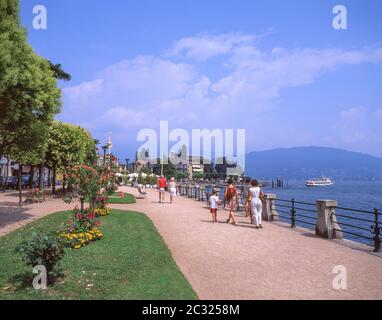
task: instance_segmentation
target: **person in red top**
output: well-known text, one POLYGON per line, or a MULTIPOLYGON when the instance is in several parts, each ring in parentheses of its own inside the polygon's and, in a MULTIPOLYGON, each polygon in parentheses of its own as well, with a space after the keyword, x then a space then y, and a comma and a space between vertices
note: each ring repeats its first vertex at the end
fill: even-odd
POLYGON ((165 189, 167 185, 167 183, 166 179, 163 175, 158 179, 157 186, 159 194, 159 203, 164 203, 165 193, 165 189))
POLYGON ((234 187, 234 183, 233 179, 229 179, 227 189, 226 187, 225 193, 225 197, 226 207, 229 211, 229 218, 226 223, 230 223, 230 222, 232 218, 232 224, 236 226, 236 224, 233 212, 236 211, 237 201, 237 190, 235 186, 234 187))

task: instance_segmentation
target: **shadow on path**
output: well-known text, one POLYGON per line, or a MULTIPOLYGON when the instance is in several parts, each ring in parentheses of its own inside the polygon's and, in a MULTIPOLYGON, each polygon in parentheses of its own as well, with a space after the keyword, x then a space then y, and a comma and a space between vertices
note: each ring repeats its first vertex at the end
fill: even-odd
POLYGON ((24 207, 20 207, 17 205, 15 206, 13 202, 9 205, 10 204, 2 202, 4 203, 0 203, 0 227, 3 227, 9 224, 13 224, 13 223, 22 221, 27 220, 33 217, 34 216, 28 213, 29 209, 29 208, 24 207))

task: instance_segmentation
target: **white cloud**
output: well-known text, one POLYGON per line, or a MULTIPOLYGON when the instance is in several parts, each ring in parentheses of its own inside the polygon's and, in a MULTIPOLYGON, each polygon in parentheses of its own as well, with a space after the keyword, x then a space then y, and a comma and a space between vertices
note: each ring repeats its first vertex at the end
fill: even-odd
MULTIPOLYGON (((91 123, 94 128, 110 126, 121 132, 125 131, 131 133, 139 127, 150 127, 157 126, 160 120, 169 120, 172 126, 181 126, 187 129, 191 128, 214 127, 222 126, 231 128, 240 127, 249 128, 248 133, 267 129, 273 123, 270 116, 268 122, 253 124, 254 120, 272 110, 283 89, 307 85, 315 81, 318 77, 327 72, 333 72, 341 66, 369 63, 382 63, 382 48, 355 50, 297 48, 293 49, 278 47, 268 50, 261 50, 256 43, 258 36, 235 33, 229 34, 215 35, 200 34, 194 37, 182 38, 163 56, 140 56, 114 64, 98 73, 96 79, 64 90, 65 104, 64 109, 91 123), (209 74, 210 70, 197 62, 203 60, 212 59, 221 56, 218 62, 224 75, 217 78, 215 74, 209 74)), ((339 123, 360 122, 357 131, 347 133, 341 136, 333 134, 340 141, 361 141, 371 132, 364 129, 365 120, 360 118, 366 108, 358 107, 344 110, 339 114, 339 123)), ((287 141, 292 136, 299 136, 297 129, 286 128, 279 141, 287 141)), ((314 139, 314 135, 303 132, 300 136, 300 140, 314 139)), ((375 112, 376 117, 382 114, 380 110, 375 112)), ((277 144, 275 136, 271 141, 277 144)))
POLYGON ((205 60, 217 56, 231 53, 234 48, 238 46, 248 45, 254 42, 257 37, 253 35, 246 35, 238 33, 230 33, 226 34, 216 35, 201 34, 195 37, 186 37, 179 40, 175 43, 168 53, 170 55, 180 56, 184 55, 186 57, 198 60, 205 60))
MULTIPOLYGON (((318 50, 320 49, 300 49, 288 50, 280 48, 275 48, 269 53, 257 49, 253 47, 237 48, 228 64, 235 69, 228 77, 221 79, 218 83, 214 85, 214 89, 218 92, 227 94, 240 88, 246 88, 253 92, 257 91, 262 92, 267 91, 273 94, 267 98, 275 98, 278 96, 280 89, 310 84, 319 76, 326 72, 334 70, 342 65, 352 65, 364 63, 382 63, 382 49, 373 50, 369 49, 358 51, 346 51, 334 49, 318 50)), ((240 91, 247 91, 244 89, 240 91)))
POLYGON ((108 98, 115 99, 121 99, 128 98, 129 104, 141 104, 146 105, 149 103, 159 103, 164 100, 178 97, 185 93, 193 84, 197 76, 193 67, 184 63, 177 63, 150 56, 139 56, 131 60, 125 60, 109 67, 98 74, 104 81, 105 92, 108 98))
POLYGON ((367 108, 360 106, 362 107, 354 107, 340 112, 340 118, 345 121, 350 121, 348 120, 355 121, 356 121, 360 119, 364 119, 368 112, 369 112, 367 108))
POLYGON ((367 148, 373 147, 377 148, 382 145, 382 134, 381 119, 375 116, 379 113, 378 109, 374 111, 369 108, 361 106, 362 107, 354 107, 342 110, 339 114, 335 124, 331 129, 330 134, 332 142, 342 146, 346 146, 351 149, 367 152, 367 148))
POLYGON ((102 92, 103 86, 103 80, 101 79, 97 79, 93 81, 84 82, 77 86, 67 88, 63 89, 63 92, 69 100, 76 102, 79 102, 86 103, 91 97, 96 95, 102 92))

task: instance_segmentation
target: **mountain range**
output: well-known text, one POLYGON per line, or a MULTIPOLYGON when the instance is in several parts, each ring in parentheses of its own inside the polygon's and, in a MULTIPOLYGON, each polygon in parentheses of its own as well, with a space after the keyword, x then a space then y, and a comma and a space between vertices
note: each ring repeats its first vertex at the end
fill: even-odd
POLYGON ((382 158, 360 153, 325 147, 295 147, 293 148, 283 148, 264 151, 253 152, 246 154, 246 167, 245 174, 252 177, 256 177, 260 179, 274 179, 278 178, 289 179, 303 180, 311 178, 318 178, 324 176, 332 178, 336 180, 367 180, 371 181, 382 180, 382 158))

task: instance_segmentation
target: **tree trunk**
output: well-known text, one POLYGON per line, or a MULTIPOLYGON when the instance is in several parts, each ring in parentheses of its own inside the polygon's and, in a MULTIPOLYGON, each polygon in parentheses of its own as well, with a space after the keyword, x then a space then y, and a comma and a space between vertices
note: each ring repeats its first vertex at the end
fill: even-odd
MULTIPOLYGON (((0 171, 1 169, 1 174, 4 173, 3 178, 1 180, 1 185, 0 187, 4 192, 5 188, 5 184, 7 175, 6 172, 7 168, 6 167, 4 171, 3 166, 1 166, 0 171)), ((0 162, 2 158, 2 157, 1 153, 0 156, 0 162)))
POLYGON ((81 207, 81 208, 80 211, 81 209, 81 214, 85 213, 84 212, 84 199, 82 196, 80 199, 81 207))
POLYGON ((51 187, 51 170, 49 167, 48 172, 48 187, 51 187))
POLYGON ((96 207, 96 197, 92 196, 91 197, 89 200, 89 205, 91 210, 94 210, 96 207))
POLYGON ((22 173, 23 165, 19 164, 18 181, 19 197, 19 206, 22 206, 22 173))
POLYGON ((44 169, 43 171, 44 168, 42 163, 40 166, 39 164, 39 189, 42 190, 44 189, 44 181, 43 173, 44 169))
POLYGON ((10 175, 9 174, 9 166, 10 160, 7 158, 6 172, 6 176, 10 175))
POLYGON ((62 186, 63 192, 64 192, 66 188, 67 180, 66 173, 63 174, 63 179, 62 186))
MULTIPOLYGON (((10 161, 8 157, 7 158, 7 162, 6 169, 5 178, 6 180, 9 174, 9 167, 10 161)), ((4 190, 6 190, 6 183, 4 183, 4 190)))
POLYGON ((32 189, 33 189, 34 185, 33 187, 34 177, 34 166, 32 165, 30 166, 29 181, 29 188, 32 189))
POLYGON ((56 192, 56 168, 54 165, 53 170, 52 185, 52 194, 54 195, 56 192))

